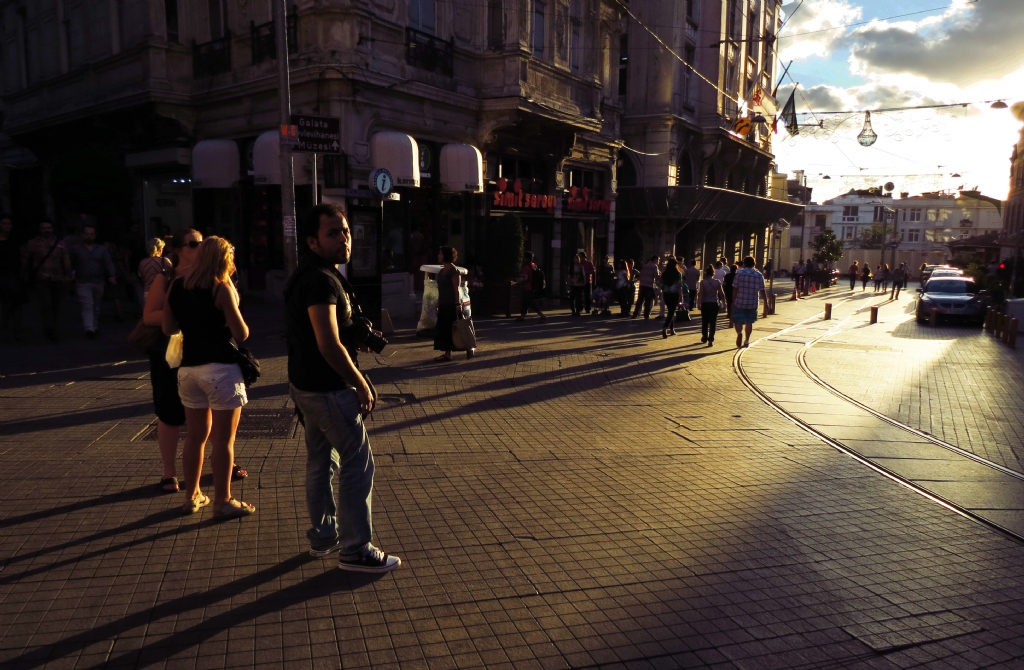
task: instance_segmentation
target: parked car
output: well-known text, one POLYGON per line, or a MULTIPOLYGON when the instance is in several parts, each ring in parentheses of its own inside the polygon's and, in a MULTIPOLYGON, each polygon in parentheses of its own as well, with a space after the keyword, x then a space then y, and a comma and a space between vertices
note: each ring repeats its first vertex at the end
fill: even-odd
MULTIPOLYGON (((922 284, 928 280, 935 271, 942 270, 956 270, 952 266, 946 265, 927 265, 922 271, 920 280, 922 284)), ((962 274, 961 270, 960 274, 962 274)))
POLYGON ((929 279, 944 277, 960 277, 964 276, 963 270, 956 268, 937 268, 930 274, 929 279))
POLYGON ((983 323, 988 300, 987 292, 980 289, 974 280, 968 277, 952 276, 937 277, 933 275, 923 286, 916 291, 920 294, 916 310, 916 316, 919 324, 927 321, 933 308, 937 311, 940 318, 951 318, 968 321, 979 326, 983 323))

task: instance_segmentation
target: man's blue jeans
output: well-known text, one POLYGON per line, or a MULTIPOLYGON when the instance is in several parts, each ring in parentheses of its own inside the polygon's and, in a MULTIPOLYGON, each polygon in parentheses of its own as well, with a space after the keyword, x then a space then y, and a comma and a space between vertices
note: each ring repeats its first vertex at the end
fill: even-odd
POLYGON ((358 554, 369 544, 372 536, 371 505, 374 464, 368 437, 361 417, 358 398, 354 387, 328 393, 305 392, 290 386, 291 397, 304 418, 307 453, 306 482, 306 501, 312 527, 306 532, 312 549, 317 550, 328 548, 340 541, 342 556, 358 554), (340 484, 340 501, 334 495, 333 478, 338 471, 340 484))

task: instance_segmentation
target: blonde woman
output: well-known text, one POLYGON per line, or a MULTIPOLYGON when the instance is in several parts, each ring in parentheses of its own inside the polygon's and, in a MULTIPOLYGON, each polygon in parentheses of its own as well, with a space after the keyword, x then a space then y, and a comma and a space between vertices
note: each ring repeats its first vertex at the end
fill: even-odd
POLYGON ((183 454, 183 470, 190 499, 183 506, 184 513, 195 513, 212 501, 198 489, 207 439, 212 443, 212 466, 214 486, 214 517, 221 519, 239 518, 255 513, 254 505, 233 499, 230 491, 235 436, 242 407, 247 401, 243 378, 236 360, 236 350, 231 341, 241 342, 248 338, 249 330, 239 310, 237 293, 229 278, 235 272, 233 247, 223 238, 212 236, 202 242, 189 275, 172 283, 167 299, 168 308, 163 311, 163 332, 169 336, 181 332, 183 336, 182 362, 178 372, 178 390, 185 410, 187 430, 183 454))
POLYGON ((171 261, 163 256, 165 242, 159 238, 152 238, 147 244, 147 251, 148 257, 140 261, 137 273, 142 282, 143 302, 146 302, 150 288, 156 278, 171 268, 171 261))

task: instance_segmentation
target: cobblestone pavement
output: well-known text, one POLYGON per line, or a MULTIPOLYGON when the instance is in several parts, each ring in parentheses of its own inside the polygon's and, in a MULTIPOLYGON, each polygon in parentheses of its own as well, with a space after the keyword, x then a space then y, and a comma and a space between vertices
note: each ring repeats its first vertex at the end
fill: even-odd
MULTIPOLYGON (((123 667, 678 668, 1014 668, 1024 654, 1024 547, 887 480, 783 418, 747 389, 733 371, 730 332, 706 349, 694 324, 665 341, 652 322, 572 318, 556 311, 546 325, 480 322, 481 353, 474 360, 432 365, 429 342, 401 336, 370 367, 384 401, 369 425, 378 467, 374 505, 376 542, 405 561, 398 571, 377 579, 352 576, 305 554, 302 435, 290 419, 276 309, 252 309, 256 351, 266 370, 243 413, 236 459, 252 473, 234 494, 257 505, 256 517, 218 524, 207 514, 179 517, 180 497, 153 493, 159 473, 145 364, 108 336, 100 349, 86 349, 78 339, 54 349, 32 346, 2 351, 0 388, 0 668, 123 667)), ((757 337, 809 317, 822 306, 818 299, 780 304, 779 315, 758 323, 757 337)))
MULTIPOLYGON (((977 327, 950 324, 933 327, 914 321, 915 292, 903 293, 899 302, 880 309, 878 327, 849 329, 814 346, 807 356, 808 364, 819 376, 845 394, 897 420, 1010 469, 1024 472, 1024 351, 1011 349, 977 327)), ((858 325, 865 323, 868 315, 861 315, 858 325)))

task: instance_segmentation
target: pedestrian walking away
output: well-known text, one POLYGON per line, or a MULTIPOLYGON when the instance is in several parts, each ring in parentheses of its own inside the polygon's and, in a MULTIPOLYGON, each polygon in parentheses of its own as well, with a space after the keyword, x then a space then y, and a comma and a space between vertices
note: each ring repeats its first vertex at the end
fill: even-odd
POLYGON ((868 282, 871 278, 871 271, 869 263, 866 261, 862 268, 860 277, 862 285, 862 292, 866 291, 866 287, 868 282))
POLYGON ((529 310, 533 308, 539 316, 539 320, 542 324, 546 319, 542 309, 542 305, 546 279, 544 274, 534 262, 534 254, 530 252, 524 252, 524 265, 521 271, 519 282, 522 288, 521 313, 516 321, 524 321, 529 310))
POLYGON ((714 277, 718 280, 724 284, 725 276, 729 273, 729 269, 727 265, 720 260, 715 262, 714 267, 714 277))
POLYGON ((906 280, 906 263, 901 263, 892 273, 892 292, 890 296, 890 300, 898 300, 901 289, 904 287, 906 280))
POLYGON ((801 294, 807 292, 806 279, 807 266, 804 259, 800 259, 796 265, 795 274, 795 279, 798 292, 801 294))
MULTIPOLYGON (((437 318, 435 330, 434 349, 442 353, 433 360, 437 362, 452 361, 451 353, 456 348, 453 339, 453 328, 464 305, 460 299, 461 273, 454 264, 458 257, 458 251, 450 246, 441 246, 437 260, 443 267, 436 277, 438 289, 437 318)), ((476 350, 471 348, 466 351, 467 359, 472 358, 476 350)))
POLYGON ((367 340, 368 321, 363 317, 354 290, 337 268, 351 260, 352 236, 345 214, 334 204, 315 205, 303 220, 300 235, 303 259, 285 287, 289 390, 305 432, 307 454, 306 477, 306 502, 311 525, 307 533, 312 556, 323 557, 338 552, 340 569, 365 572, 386 572, 401 565, 400 557, 388 555, 372 544, 371 506, 374 470, 372 452, 363 421, 375 406, 376 394, 358 366, 358 354, 367 340), (333 481, 336 472, 340 481, 340 499, 335 496, 333 481))
POLYGON ((639 297, 632 315, 634 319, 638 317, 642 309, 645 320, 649 319, 656 293, 656 288, 660 276, 659 259, 659 255, 653 255, 641 269, 639 273, 639 297))
POLYGON ((892 272, 888 264, 883 264, 882 269, 882 291, 883 293, 888 291, 890 282, 892 277, 892 272))
POLYGON ((732 326, 732 319, 733 303, 732 298, 734 281, 738 268, 737 264, 731 264, 729 267, 730 272, 726 276, 723 282, 724 290, 726 297, 726 304, 727 314, 729 321, 729 325, 732 326))
POLYGON ((595 279, 595 287, 593 295, 594 304, 592 314, 597 315, 608 316, 612 315, 610 310, 615 290, 616 278, 616 273, 609 257, 604 256, 601 266, 597 269, 595 279))
POLYGON ((570 307, 572 316, 580 316, 584 308, 584 288, 587 280, 582 258, 579 252, 573 258, 571 263, 568 269, 567 276, 570 292, 570 307))
POLYGON ((583 312, 588 313, 592 313, 592 294, 596 270, 594 264, 588 260, 586 253, 582 251, 578 253, 582 263, 584 277, 583 294, 584 305, 583 306, 583 312))
POLYGON ((690 259, 685 271, 685 282, 688 288, 689 295, 687 303, 687 308, 691 310, 695 309, 695 304, 697 290, 697 286, 701 277, 701 272, 696 266, 696 260, 690 259))
POLYGON ((81 315, 86 336, 91 339, 98 336, 100 312, 106 283, 116 284, 116 272, 111 255, 105 246, 97 244, 97 231, 93 225, 84 225, 80 237, 80 242, 72 252, 72 257, 75 274, 75 291, 81 307, 81 315))
POLYGON ((748 347, 753 325, 757 319, 759 300, 767 300, 764 278, 762 274, 755 269, 755 260, 749 256, 744 258, 743 263, 744 267, 738 270, 733 281, 732 312, 732 319, 737 334, 736 339, 736 347, 748 347))
POLYGON ((0 339, 21 341, 20 320, 27 293, 23 280, 21 254, 14 232, 13 221, 9 215, 0 215, 0 339))
POLYGON ((670 256, 666 261, 664 270, 661 276, 662 293, 666 309, 666 318, 663 325, 662 332, 663 339, 676 334, 674 326, 677 314, 677 309, 681 309, 681 319, 689 321, 689 316, 685 308, 685 303, 681 307, 682 294, 685 287, 681 267, 677 259, 670 256))
POLYGON ((853 291, 859 274, 859 261, 855 260, 849 268, 849 276, 850 290, 853 291))
POLYGON ((242 407, 247 403, 246 389, 238 362, 238 351, 231 339, 239 343, 248 338, 249 330, 239 310, 238 294, 230 279, 235 270, 233 247, 223 238, 211 236, 199 245, 193 264, 186 277, 173 279, 162 314, 162 325, 165 335, 182 334, 182 354, 178 375, 178 391, 186 414, 186 435, 182 458, 185 486, 189 496, 182 509, 187 513, 196 513, 211 501, 199 488, 207 440, 212 444, 211 457, 214 488, 213 509, 215 518, 226 519, 248 516, 255 512, 254 505, 231 498, 231 485, 235 438, 242 407))
POLYGON ((718 316, 722 306, 726 303, 726 298, 722 283, 714 277, 714 268, 709 266, 704 273, 704 277, 699 284, 697 302, 700 306, 702 321, 702 343, 706 342, 709 347, 713 346, 718 316))
POLYGON ((28 242, 24 248, 21 264, 25 273, 25 283, 36 300, 40 314, 45 335, 52 343, 58 340, 57 323, 59 310, 71 273, 70 257, 65 246, 54 234, 53 222, 44 219, 39 225, 39 235, 28 242))
POLYGON ((882 283, 884 275, 882 265, 878 264, 875 270, 873 275, 874 285, 874 292, 878 293, 881 288, 882 283))

